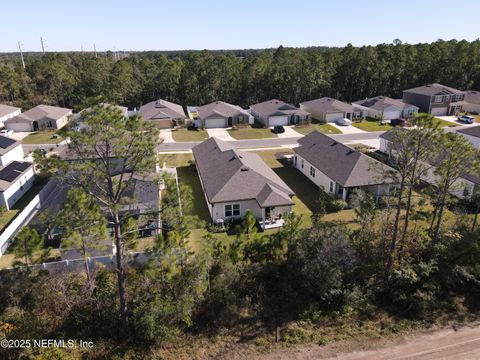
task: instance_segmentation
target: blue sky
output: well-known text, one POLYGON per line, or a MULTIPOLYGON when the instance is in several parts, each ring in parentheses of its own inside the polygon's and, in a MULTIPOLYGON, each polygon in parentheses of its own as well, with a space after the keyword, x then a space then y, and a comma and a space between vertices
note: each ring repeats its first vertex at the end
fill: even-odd
POLYGON ((39 36, 46 40, 47 51, 76 50, 93 50, 94 42, 99 50, 234 49, 276 47, 280 45, 297 47, 312 46, 343 46, 349 43, 360 45, 391 43, 396 37, 407 43, 431 42, 441 38, 445 40, 454 38, 472 40, 480 37, 480 0, 415 0, 390 1, 362 0, 299 0, 291 1, 281 0, 193 1, 181 0, 159 1, 65 0, 61 1, 45 0, 2 0, 0 4, 0 11, 4 14, 0 23, 0 51, 18 51, 17 40, 21 40, 25 51, 41 51, 39 36))

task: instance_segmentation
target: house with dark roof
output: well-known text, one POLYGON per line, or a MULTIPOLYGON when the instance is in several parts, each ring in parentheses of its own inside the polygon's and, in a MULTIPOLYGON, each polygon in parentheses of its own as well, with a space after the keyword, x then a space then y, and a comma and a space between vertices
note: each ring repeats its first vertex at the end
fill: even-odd
POLYGON ((250 114, 239 106, 220 101, 216 101, 196 108, 197 118, 194 123, 203 128, 222 128, 235 126, 243 124, 250 124, 250 114))
POLYGON ((301 103, 300 104, 300 109, 304 110, 305 112, 310 113, 312 118, 318 121, 323 122, 336 122, 337 120, 345 118, 352 119, 354 111, 353 106, 347 103, 328 97, 324 97, 317 99, 301 103))
POLYGON ((443 85, 436 83, 431 84, 409 89, 403 91, 403 102, 414 105, 418 107, 420 112, 429 113, 435 116, 454 115, 461 111, 464 103, 465 92, 443 85))
MULTIPOLYGON (((480 191, 480 173, 464 173, 452 186, 450 191, 451 195, 464 199, 469 199, 476 193, 480 191)), ((438 153, 432 154, 431 158, 423 163, 425 173, 421 180, 436 187, 439 180, 439 176, 435 173, 438 166, 444 157, 442 154, 442 149, 438 149, 438 153)), ((395 152, 391 145, 395 135, 394 131, 409 131, 409 128, 395 128, 381 134, 380 137, 380 146, 379 150, 387 155, 391 159, 394 161, 395 157, 395 152)), ((467 133, 480 135, 480 126, 472 127, 458 130, 457 133, 466 137, 467 133)))
POLYGON ((294 125, 308 123, 310 116, 310 114, 304 110, 284 102, 276 99, 272 99, 267 101, 255 104, 250 106, 250 112, 258 122, 267 127, 271 127, 281 125, 283 126, 288 125, 294 125))
POLYGON ((8 137, 2 136, 0 134, 0 165, 1 167, 5 166, 11 162, 15 160, 22 161, 24 156, 23 148, 21 142, 8 137))
POLYGON ((466 91, 465 94, 463 108, 464 111, 474 113, 480 114, 480 91, 466 91))
POLYGON ((480 149, 480 126, 471 126, 463 128, 457 130, 456 132, 461 135, 465 137, 470 143, 474 148, 480 149))
POLYGON ((239 219, 243 217, 247 210, 251 211, 264 229, 283 225, 283 218, 286 213, 290 213, 293 202, 292 197, 294 193, 289 187, 257 154, 238 150, 231 144, 213 137, 192 148, 199 177, 205 196, 209 212, 214 223, 224 223, 234 219, 239 219))
POLYGON ((16 107, 11 106, 2 104, 0 104, 0 127, 3 127, 5 121, 20 114, 21 113, 21 109, 16 107))
POLYGON ((172 128, 183 123, 186 117, 186 115, 182 106, 178 104, 161 99, 150 102, 140 107, 138 114, 140 115, 143 120, 151 123, 156 125, 160 129, 167 129, 172 128))
POLYGON ((70 109, 46 105, 39 105, 27 111, 5 121, 5 128, 13 130, 17 132, 29 132, 50 129, 59 129, 63 127, 67 124, 69 115, 73 114, 71 109, 70 109))
POLYGON ((128 108, 123 106, 108 104, 110 103, 100 103, 95 106, 89 107, 82 110, 76 114, 72 116, 72 121, 74 125, 72 128, 76 131, 80 131, 87 128, 86 121, 88 116, 91 116, 94 112, 95 107, 105 108, 114 108, 121 112, 124 117, 128 117, 129 115, 128 108))
POLYGON ((412 118, 417 113, 419 109, 417 106, 406 103, 400 100, 393 99, 385 96, 378 96, 357 101, 352 104, 355 109, 363 111, 366 117, 382 120, 390 120, 402 118, 412 118))
POLYGON ((392 185, 395 172, 394 169, 324 134, 315 131, 298 140, 300 146, 294 149, 294 166, 319 187, 332 196, 339 197, 346 201, 353 190, 359 189, 373 194, 377 199, 382 196, 388 194, 392 185))

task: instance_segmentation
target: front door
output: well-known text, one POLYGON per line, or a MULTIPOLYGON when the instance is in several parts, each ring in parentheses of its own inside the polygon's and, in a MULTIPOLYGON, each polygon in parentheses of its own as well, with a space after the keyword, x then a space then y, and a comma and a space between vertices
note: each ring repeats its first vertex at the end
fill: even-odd
POLYGON ((232 127, 233 125, 233 121, 232 117, 229 117, 227 121, 227 127, 232 127))
POLYGON ((38 123, 37 121, 33 121, 33 131, 38 131, 39 128, 38 123))
POLYGON ((270 219, 271 215, 271 209, 272 208, 268 207, 266 208, 265 209, 265 219, 270 219))

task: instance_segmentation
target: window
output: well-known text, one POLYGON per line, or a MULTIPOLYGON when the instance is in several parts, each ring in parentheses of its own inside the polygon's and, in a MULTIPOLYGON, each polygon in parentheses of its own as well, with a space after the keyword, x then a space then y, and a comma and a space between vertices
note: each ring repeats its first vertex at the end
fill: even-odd
POLYGON ((240 216, 240 204, 228 204, 230 205, 225 205, 225 217, 240 216))
POLYGON ((437 103, 442 103, 443 101, 443 99, 444 97, 440 95, 441 96, 435 96, 434 98, 434 102, 437 103))
POLYGON ((315 168, 311 166, 310 167, 310 175, 313 177, 315 177, 315 168))
POLYGON ((301 168, 304 168, 304 161, 302 158, 301 164, 301 168))
POLYGON ((330 182, 330 189, 329 189, 331 193, 334 192, 334 182, 330 182))

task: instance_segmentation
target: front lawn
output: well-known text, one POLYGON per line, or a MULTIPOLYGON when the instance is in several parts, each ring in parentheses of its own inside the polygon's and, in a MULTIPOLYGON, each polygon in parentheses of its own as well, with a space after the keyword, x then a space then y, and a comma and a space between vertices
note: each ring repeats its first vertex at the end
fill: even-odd
POLYGON ((184 167, 189 166, 189 161, 193 160, 193 155, 190 153, 159 153, 157 158, 159 166, 163 167, 164 163, 165 163, 167 167, 184 167))
POLYGON ((238 140, 249 139, 275 138, 278 136, 271 132, 269 128, 258 127, 254 126, 247 126, 245 127, 240 127, 233 129, 228 130, 229 134, 234 138, 238 140))
POLYGON ((183 128, 171 132, 174 140, 178 142, 200 142, 205 140, 208 139, 208 135, 207 131, 203 130, 190 130, 183 128))
POLYGON ((363 120, 359 122, 353 122, 352 125, 357 128, 368 132, 379 131, 386 131, 392 128, 393 127, 389 124, 381 124, 379 120, 374 120, 366 119, 368 120, 363 120))
POLYGON ((438 118, 435 117, 433 121, 439 125, 439 127, 453 127, 461 125, 453 122, 448 121, 438 118))
POLYGON ((303 125, 295 126, 294 130, 299 133, 305 135, 306 135, 316 130, 317 131, 326 134, 342 134, 341 130, 327 123, 323 123, 313 122, 307 125, 303 125))
POLYGON ((55 137, 57 138, 52 138, 52 136, 57 132, 54 130, 50 130, 46 131, 41 131, 33 133, 25 137, 22 141, 23 144, 55 144, 59 143, 64 140, 61 136, 55 137))

